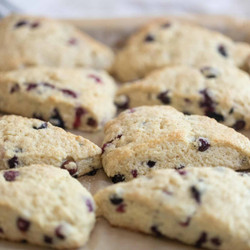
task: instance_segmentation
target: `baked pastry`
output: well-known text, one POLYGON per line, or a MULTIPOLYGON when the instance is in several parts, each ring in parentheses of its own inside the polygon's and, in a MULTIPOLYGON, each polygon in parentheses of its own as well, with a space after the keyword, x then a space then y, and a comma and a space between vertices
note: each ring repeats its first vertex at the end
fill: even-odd
POLYGON ((199 26, 163 19, 161 20, 153 21, 134 34, 127 42, 123 49, 119 51, 114 62, 113 71, 121 81, 131 81, 143 77, 150 72, 158 68, 175 64, 196 65, 215 63, 221 63, 235 65, 241 68, 245 68, 247 57, 250 53, 250 46, 245 43, 235 43, 229 38, 217 32, 208 30, 199 26))
POLYGON ((50 124, 37 119, 31 119, 12 115, 10 116, 1 116, 0 121, 0 169, 17 168, 34 164, 49 164, 69 171, 72 176, 80 176, 101 167, 100 159, 101 149, 96 145, 83 137, 74 135, 50 124))
POLYGON ((1 19, 0 26, 0 59, 0 70, 10 70, 33 66, 67 67, 90 67, 98 69, 104 69, 108 70, 112 64, 114 55, 111 49, 95 40, 77 29, 72 25, 47 18, 23 15, 18 14, 14 14, 1 19))
POLYGON ((95 204, 91 195, 80 183, 69 175, 68 172, 48 165, 33 165, 28 167, 0 172, 0 187, 1 191, 0 208, 0 238, 16 241, 27 241, 34 244, 48 246, 61 249, 72 249, 81 246, 86 243, 88 239, 95 222, 95 204))
POLYGON ((97 205, 97 215, 105 217, 112 225, 126 228, 154 235, 159 237, 166 236, 170 238, 179 240, 185 243, 209 249, 222 249, 226 250, 231 249, 245 250, 250 248, 249 233, 250 235, 249 212, 249 194, 250 184, 248 175, 241 175, 230 169, 221 167, 211 168, 191 168, 181 170, 167 169, 151 172, 148 176, 144 176, 127 183, 122 183, 110 186, 98 192, 94 197, 97 205))
POLYGON ((72 69, 56 68, 36 67, 25 69, 0 73, 0 110, 8 113, 37 118, 44 120, 49 121, 53 124, 64 128, 88 131, 95 131, 100 129, 106 121, 113 117, 116 111, 113 101, 116 89, 116 86, 112 78, 104 72, 90 69, 72 69))
POLYGON ((175 168, 177 169, 190 166, 197 167, 210 167, 223 166, 231 168, 235 170, 244 170, 250 168, 250 142, 248 138, 232 129, 221 124, 212 119, 205 116, 191 115, 185 115, 172 107, 171 106, 144 106, 133 108, 123 112, 116 118, 106 124, 104 132, 105 134, 103 145, 102 164, 107 176, 111 177, 113 182, 127 181, 141 175, 144 175, 156 169, 167 168, 175 168))
POLYGON ((186 114, 191 114, 206 115, 220 122, 237 130, 250 128, 250 80, 249 75, 233 66, 223 65, 215 66, 207 65, 197 68, 182 65, 184 66, 178 66, 166 67, 162 69, 156 70, 143 79, 132 83, 128 83, 122 86, 118 91, 116 99, 116 105, 121 109, 131 108, 144 105, 170 105, 186 114))

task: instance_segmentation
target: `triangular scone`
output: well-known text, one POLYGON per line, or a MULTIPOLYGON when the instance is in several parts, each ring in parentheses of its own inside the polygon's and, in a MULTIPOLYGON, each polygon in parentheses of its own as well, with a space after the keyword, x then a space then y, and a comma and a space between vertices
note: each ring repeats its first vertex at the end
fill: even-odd
POLYGON ((250 79, 248 74, 233 66, 223 65, 216 66, 212 65, 204 65, 198 68, 186 66, 177 66, 167 67, 154 71, 145 78, 136 82, 126 84, 121 87, 118 91, 116 99, 116 105, 122 109, 130 108, 145 105, 170 105, 174 107, 178 110, 188 114, 206 115, 217 120, 217 121, 234 128, 237 130, 245 128, 250 129, 250 79))
POLYGON ((71 177, 67 172, 49 165, 33 165, 17 169, 4 171, 0 171, 0 188, 1 192, 0 207, 0 238, 16 241, 27 241, 34 244, 48 246, 61 249, 72 249, 81 246, 86 243, 88 239, 95 222, 95 204, 92 196, 78 181, 71 177))
POLYGON ((0 59, 0 70, 9 70, 26 67, 44 65, 55 67, 63 66, 68 67, 81 67, 86 66, 101 69, 109 69, 112 64, 114 55, 111 49, 104 45, 67 23, 61 22, 48 18, 14 14, 2 19, 0 23, 0 59))
POLYGON ((83 137, 74 135, 60 128, 54 126, 47 122, 36 119, 23 118, 23 117, 11 115, 12 116, 4 116, 0 118, 0 169, 17 168, 34 164, 49 164, 64 169, 68 170, 71 175, 78 176, 85 174, 101 167, 100 159, 101 149, 96 145, 83 137))
POLYGON ((107 175, 112 178, 112 182, 127 181, 138 176, 146 174, 152 170, 164 168, 180 168, 192 166, 197 167, 207 167, 224 166, 237 170, 250 169, 250 140, 233 129, 225 126, 206 116, 190 115, 186 115, 169 106, 142 106, 122 112, 118 117, 106 124, 102 158, 103 167, 107 175))
POLYGON ((165 236, 170 238, 179 240, 185 243, 210 249, 222 249, 227 250, 232 249, 243 250, 250 249, 250 223, 249 204, 250 176, 242 176, 238 173, 228 168, 217 167, 215 168, 190 168, 182 170, 165 169, 152 172, 150 175, 141 177, 127 183, 122 183, 110 186, 98 192, 94 197, 97 205, 97 214, 103 216, 113 225, 122 227, 158 236, 165 236))
POLYGON ((222 63, 234 65, 238 67, 245 68, 247 56, 250 55, 250 45, 243 43, 235 43, 229 38, 217 32, 205 29, 201 27, 185 23, 181 23, 177 21, 163 20, 158 20, 149 24, 133 35, 127 42, 124 48, 119 51, 116 57, 113 69, 114 72, 121 81, 131 81, 143 77, 147 74, 155 69, 175 64, 195 65, 199 65, 203 63, 222 63))
POLYGON ((116 89, 115 83, 111 77, 103 71, 99 71, 90 69, 71 69, 57 68, 35 67, 26 69, 0 73, 0 110, 8 113, 37 118, 48 121, 55 125, 59 126, 63 128, 76 129, 87 131, 95 131, 99 129, 110 119, 114 116, 116 109, 113 102, 116 89))

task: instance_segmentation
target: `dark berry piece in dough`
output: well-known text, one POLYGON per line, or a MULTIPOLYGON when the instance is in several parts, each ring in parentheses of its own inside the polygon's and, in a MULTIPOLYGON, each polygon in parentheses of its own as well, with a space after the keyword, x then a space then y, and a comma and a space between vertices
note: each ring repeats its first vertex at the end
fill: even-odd
POLYGON ((10 182, 15 181, 16 177, 20 176, 19 175, 19 172, 17 171, 6 171, 6 173, 5 171, 3 175, 5 179, 5 180, 10 182))
POLYGON ((77 107, 75 111, 75 118, 73 126, 75 129, 79 127, 81 124, 81 118, 86 112, 86 110, 81 107, 77 107))
POLYGON ((178 223, 182 226, 185 227, 189 226, 191 219, 191 217, 187 217, 186 221, 178 223))
POLYGON ((162 92, 158 94, 157 98, 164 104, 170 104, 171 101, 169 96, 168 95, 169 91, 168 90, 163 92, 162 92))
POLYGON ((56 107, 53 111, 52 115, 49 120, 53 125, 63 128, 65 128, 65 125, 63 120, 57 108, 56 107))
POLYGON ((31 222, 27 220, 20 217, 18 218, 16 224, 17 222, 17 227, 20 231, 24 232, 28 231, 31 223, 29 223, 31 222))
POLYGON ((64 94, 69 96, 73 98, 77 98, 77 94, 73 91, 68 89, 61 89, 61 90, 64 94))
POLYGON ((42 123, 39 127, 33 126, 33 129, 39 130, 42 129, 46 129, 48 126, 47 122, 42 123))
POLYGON ((129 108, 129 103, 130 101, 128 96, 122 95, 123 96, 116 97, 115 104, 118 109, 124 110, 129 108))
POLYGON ((122 203, 123 202, 123 198, 120 197, 115 194, 110 197, 110 202, 114 205, 118 205, 122 203))
POLYGON ((125 176, 121 174, 118 174, 114 175, 111 179, 113 183, 123 182, 125 180, 125 176))
POLYGON ((132 173, 133 178, 136 178, 138 174, 137 170, 135 169, 133 170, 131 170, 131 175, 132 173))
POLYGON ((76 174, 78 169, 76 163, 72 160, 66 160, 61 166, 62 170, 63 169, 69 170, 68 171, 70 174, 72 176, 76 174), (74 165, 73 169, 70 165, 72 162, 73 164, 71 165, 74 165))
POLYGON ((44 242, 48 244, 52 244, 53 242, 53 238, 49 236, 45 235, 44 236, 44 242))
POLYGON ((209 111, 205 113, 208 117, 213 118, 217 121, 219 122, 223 122, 225 120, 223 116, 223 115, 220 114, 215 112, 209 112, 209 111))
POLYGON ((38 86, 38 84, 36 83, 26 83, 27 87, 26 86, 26 91, 30 91, 37 88, 38 86))
POLYGON ((68 40, 68 44, 71 45, 77 45, 78 42, 76 38, 71 38, 68 40))
POLYGON ((203 247, 201 246, 207 242, 207 233, 206 232, 202 232, 200 235, 200 236, 196 242, 195 245, 197 247, 203 247))
POLYGON ((221 240, 219 238, 215 237, 210 240, 211 241, 213 245, 218 246, 222 245, 221 244, 221 240))
POLYGON ((152 233, 158 237, 162 237, 164 235, 159 231, 158 226, 153 225, 152 227, 151 225, 151 229, 152 233))
POLYGON ((199 191, 195 186, 191 186, 190 189, 191 194, 192 196, 196 201, 196 202, 200 204, 201 202, 201 195, 199 191))
POLYGON ((155 39, 153 35, 149 34, 145 37, 144 41, 147 42, 151 42, 155 41, 155 39))
POLYGON ((97 171, 97 169, 94 169, 89 172, 85 174, 87 175, 90 176, 92 176, 96 175, 97 171))
POLYGON ((155 166, 156 162, 154 161, 149 160, 147 163, 148 167, 151 168, 155 166))
POLYGON ((21 20, 19 21, 15 24, 15 28, 18 28, 26 25, 29 23, 25 20, 21 20))
POLYGON ((245 128, 246 124, 247 123, 243 120, 240 120, 236 121, 234 125, 232 126, 235 130, 239 131, 237 130, 241 130, 245 128))
POLYGON ((36 21, 37 22, 34 22, 29 26, 33 29, 38 28, 40 25, 40 23, 36 21))
POLYGON ((102 83, 101 78, 93 74, 88 75, 88 78, 91 78, 95 80, 97 84, 98 83, 102 83))
POLYGON ((226 47, 223 45, 219 45, 218 48, 218 52, 224 57, 228 57, 228 53, 226 47))
POLYGON ((87 199, 86 201, 86 205, 88 209, 89 212, 93 212, 94 210, 93 204, 92 203, 90 199, 87 199))
POLYGON ((8 161, 9 168, 16 168, 18 165, 19 164, 18 157, 15 156, 10 159, 8 161))
POLYGON ((97 121, 94 119, 90 117, 89 119, 88 117, 87 124, 87 125, 93 127, 97 127, 97 121))
POLYGON ((65 236, 62 231, 63 226, 62 225, 58 225, 60 226, 56 227, 55 231, 55 235, 58 236, 56 237, 62 240, 65 239, 65 236))
POLYGON ((14 92, 18 92, 20 89, 19 83, 18 85, 17 83, 15 84, 11 87, 10 93, 13 94, 14 92))
POLYGON ((203 152, 207 150, 210 146, 210 145, 207 139, 200 137, 198 140, 198 150, 201 152, 203 152))
POLYGON ((123 213, 125 212, 125 209, 126 205, 122 203, 123 204, 121 204, 116 208, 116 212, 123 213))
POLYGON ((202 69, 201 67, 201 72, 205 77, 209 79, 214 78, 216 78, 219 74, 218 70, 212 67, 203 67, 202 69))

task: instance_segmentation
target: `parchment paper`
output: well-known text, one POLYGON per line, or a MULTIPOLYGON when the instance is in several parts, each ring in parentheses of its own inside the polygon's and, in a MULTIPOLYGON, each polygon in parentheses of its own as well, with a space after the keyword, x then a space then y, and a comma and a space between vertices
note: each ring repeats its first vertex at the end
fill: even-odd
MULTIPOLYGON (((96 225, 87 244, 79 250, 164 250, 195 250, 196 248, 168 239, 159 239, 152 236, 119 228, 111 227, 105 219, 99 218, 98 217, 96 225)), ((123 44, 124 38, 144 23, 150 20, 148 18, 135 18, 131 19, 121 19, 99 20, 70 20, 70 22, 76 25, 101 41, 114 47, 118 47, 123 44)), ((230 17, 212 16, 203 16, 192 15, 185 17, 170 17, 176 19, 199 23, 204 26, 220 31, 228 35, 237 40, 250 42, 250 32, 248 27, 250 27, 250 21, 235 19, 230 17)), ((112 184, 103 171, 99 170, 95 176, 84 176, 77 179, 93 194, 100 189, 112 184)), ((0 250, 11 250, 15 249, 22 250, 34 250, 51 249, 44 247, 40 247, 24 243, 16 243, 5 241, 0 241, 0 250)), ((76 134, 81 135, 100 146, 103 139, 103 133, 102 131, 95 133, 84 133, 77 131, 70 131, 76 134)), ((242 133, 250 139, 250 131, 246 131, 242 133)))

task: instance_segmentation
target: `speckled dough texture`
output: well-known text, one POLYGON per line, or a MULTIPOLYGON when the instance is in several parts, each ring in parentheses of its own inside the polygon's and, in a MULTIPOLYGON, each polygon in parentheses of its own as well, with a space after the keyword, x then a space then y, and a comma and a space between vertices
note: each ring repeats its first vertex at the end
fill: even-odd
POLYGON ((31 119, 12 115, 10 116, 4 116, 0 118, 0 169, 17 168, 34 164, 49 164, 59 168, 67 169, 72 176, 80 176, 101 167, 100 157, 101 149, 96 145, 83 137, 74 135, 60 128, 54 126, 47 122, 36 119, 31 119))
POLYGON ((166 236, 173 239, 177 239, 185 243, 210 249, 222 249, 227 250, 231 249, 244 250, 250 249, 250 243, 249 236, 250 232, 249 217, 249 191, 250 187, 248 175, 241 175, 230 169, 221 167, 217 168, 190 168, 182 170, 165 169, 152 172, 148 176, 144 176, 130 182, 117 184, 99 191, 94 197, 98 208, 96 213, 103 216, 113 225, 127 228, 158 236, 166 236))
POLYGON ((122 109, 135 107, 145 105, 170 105, 187 114, 191 114, 206 115, 217 120, 217 121, 234 128, 237 130, 250 128, 250 80, 249 75, 233 66, 225 65, 220 65, 208 64, 196 68, 189 66, 171 66, 156 70, 143 79, 132 83, 128 83, 122 86, 118 91, 116 99, 116 105, 122 109))
POLYGON ((133 108, 123 112, 116 118, 105 125, 105 135, 102 148, 103 152, 102 157, 103 168, 107 175, 112 178, 112 182, 127 181, 140 175, 144 175, 155 169, 168 168, 174 168, 178 169, 191 166, 198 167, 209 167, 224 166, 237 170, 250 169, 250 140, 233 129, 225 126, 206 116, 190 115, 185 115, 172 107, 163 106, 144 106, 133 108))
POLYGON ((127 42, 123 49, 119 51, 114 62, 113 71, 121 81, 129 81, 144 77, 148 73, 155 69, 174 64, 199 65, 202 63, 208 63, 212 62, 217 63, 222 63, 234 65, 241 68, 246 68, 247 58, 250 53, 250 45, 243 43, 235 43, 229 38, 217 32, 208 30, 201 27, 176 21, 162 20, 157 20, 147 25, 133 35, 127 42))
POLYGON ((0 210, 0 238, 16 241, 20 241, 24 240, 39 245, 44 245, 60 249, 64 248, 72 249, 80 246, 86 243, 88 239, 95 222, 95 205, 91 194, 76 180, 69 175, 67 171, 63 170, 47 165, 33 165, 28 167, 0 172, 0 187, 1 191, 0 210))
POLYGON ((88 69, 50 68, 44 67, 35 67, 21 70, 9 71, 0 73, 0 110, 5 112, 24 116, 37 118, 48 121, 63 128, 72 128, 85 131, 95 131, 101 129, 105 122, 112 118, 116 112, 116 108, 113 102, 116 89, 115 81, 107 74, 103 71, 88 69))
POLYGON ((94 39, 76 29, 75 27, 69 24, 47 18, 23 15, 15 14, 2 19, 0 23, 0 59, 0 70, 9 70, 26 67, 41 65, 56 67, 62 66, 67 67, 81 67, 86 66, 98 69, 108 69, 111 67, 113 60, 113 53, 111 49, 94 40, 94 39))

